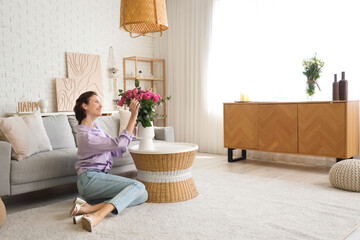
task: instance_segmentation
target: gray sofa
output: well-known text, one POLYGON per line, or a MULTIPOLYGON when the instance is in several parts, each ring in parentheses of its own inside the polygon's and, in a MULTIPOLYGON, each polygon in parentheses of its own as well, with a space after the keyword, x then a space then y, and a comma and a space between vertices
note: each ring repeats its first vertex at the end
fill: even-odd
MULTIPOLYGON (((75 127, 77 124, 76 118, 60 114, 55 116, 45 117, 43 119, 44 126, 53 148, 52 151, 41 152, 28 157, 20 161, 11 159, 11 144, 5 141, 0 141, 0 196, 15 195, 43 189, 65 184, 76 182, 77 176, 75 168, 75 164, 77 160, 77 151, 75 138, 77 133, 75 127)), ((122 158, 114 158, 113 168, 110 173, 119 175, 123 175, 136 170, 136 168, 128 151, 127 151, 122 158)), ((112 137, 118 136, 120 123, 120 119, 117 114, 112 116, 100 116, 96 121, 102 129, 112 137)), ((174 141, 173 127, 155 127, 155 141, 174 141)))

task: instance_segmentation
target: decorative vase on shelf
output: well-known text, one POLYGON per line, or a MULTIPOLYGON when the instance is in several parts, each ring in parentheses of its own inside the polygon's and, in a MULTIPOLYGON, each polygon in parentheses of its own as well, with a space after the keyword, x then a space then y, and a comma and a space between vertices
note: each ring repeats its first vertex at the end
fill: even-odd
POLYGON ((345 72, 342 72, 342 78, 339 82, 339 100, 348 100, 348 82, 349 81, 345 80, 345 72))
POLYGON ((141 139, 140 140, 139 146, 139 150, 146 151, 150 151, 154 150, 154 146, 153 137, 155 136, 154 131, 153 123, 151 121, 151 127, 148 127, 144 128, 140 122, 138 125, 138 131, 137 138, 141 139))
POLYGON ((312 100, 315 93, 316 88, 316 86, 320 92, 321 90, 317 81, 320 77, 320 74, 324 65, 324 62, 317 58, 316 53, 315 54, 312 58, 303 60, 303 65, 304 69, 303 74, 307 77, 306 88, 307 98, 308 100, 312 100))
POLYGON ((333 90, 333 101, 338 101, 339 99, 339 82, 337 82, 337 74, 334 74, 333 90))
POLYGON ((44 99, 40 99, 39 101, 39 105, 41 112, 42 113, 46 113, 47 111, 48 106, 49 104, 48 100, 44 99))
POLYGON ((315 82, 313 81, 307 81, 306 84, 306 89, 307 99, 308 101, 312 101, 315 93, 315 82))

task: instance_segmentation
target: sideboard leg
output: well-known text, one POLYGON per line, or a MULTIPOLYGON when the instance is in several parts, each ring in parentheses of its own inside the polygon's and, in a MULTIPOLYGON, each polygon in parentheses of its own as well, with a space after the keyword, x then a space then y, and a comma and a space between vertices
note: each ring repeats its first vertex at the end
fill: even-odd
POLYGON ((353 159, 353 157, 349 157, 351 158, 336 158, 336 162, 339 162, 346 159, 353 159))
POLYGON ((235 149, 231 148, 228 148, 228 162, 233 162, 241 160, 245 160, 246 158, 246 150, 242 150, 242 156, 238 158, 234 159, 233 158, 233 150, 235 149))

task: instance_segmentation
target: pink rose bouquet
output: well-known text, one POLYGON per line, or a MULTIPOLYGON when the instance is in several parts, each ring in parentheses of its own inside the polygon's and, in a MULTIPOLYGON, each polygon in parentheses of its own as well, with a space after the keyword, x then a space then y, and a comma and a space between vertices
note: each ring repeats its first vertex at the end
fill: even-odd
MULTIPOLYGON (((138 100, 140 104, 139 112, 137 119, 137 123, 141 122, 143 127, 150 127, 152 121, 158 117, 158 114, 155 114, 156 107, 165 101, 160 95, 149 90, 142 90, 141 87, 137 87, 131 90, 127 90, 126 92, 119 88, 119 96, 121 96, 121 100, 118 100, 117 105, 122 106, 125 104, 129 105, 131 100, 134 98, 138 100)), ((170 97, 166 97, 166 100, 170 100, 170 97)))

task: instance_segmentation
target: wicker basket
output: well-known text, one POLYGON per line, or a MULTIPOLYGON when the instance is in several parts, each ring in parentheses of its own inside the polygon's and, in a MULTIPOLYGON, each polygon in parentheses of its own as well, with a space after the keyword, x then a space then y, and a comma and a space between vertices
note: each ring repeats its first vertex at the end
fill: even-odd
POLYGON ((138 180, 144 183, 149 195, 147 202, 162 203, 184 201, 196 197, 198 193, 191 174, 191 169, 197 150, 180 153, 156 154, 140 154, 131 152, 132 157, 139 172, 138 180))

